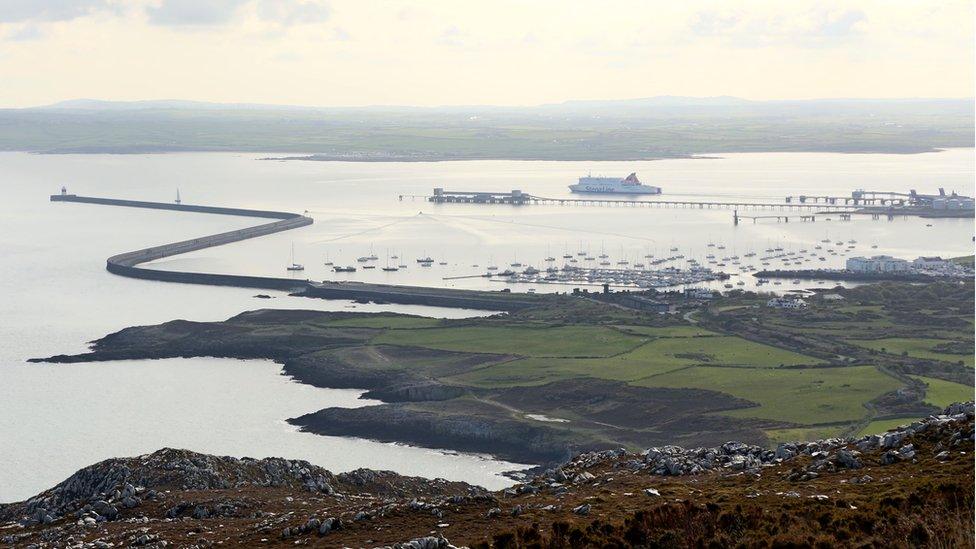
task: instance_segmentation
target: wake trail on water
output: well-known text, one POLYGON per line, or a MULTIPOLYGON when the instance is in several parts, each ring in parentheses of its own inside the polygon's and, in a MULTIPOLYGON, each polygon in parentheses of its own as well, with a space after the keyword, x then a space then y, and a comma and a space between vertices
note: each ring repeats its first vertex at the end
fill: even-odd
POLYGON ((334 242, 383 230, 420 217, 423 214, 414 214, 414 215, 402 218, 398 218, 394 221, 381 225, 372 227, 358 231, 337 236, 330 238, 320 239, 311 242, 315 244, 334 242))
POLYGON ((531 228, 542 228, 555 230, 574 234, 593 235, 611 236, 646 242, 657 243, 656 239, 648 237, 636 236, 632 234, 607 231, 596 231, 588 229, 584 230, 552 225, 520 222, 512 220, 506 220, 485 218, 477 216, 429 214, 424 214, 429 217, 447 217, 472 220, 500 224, 526 227, 531 228))

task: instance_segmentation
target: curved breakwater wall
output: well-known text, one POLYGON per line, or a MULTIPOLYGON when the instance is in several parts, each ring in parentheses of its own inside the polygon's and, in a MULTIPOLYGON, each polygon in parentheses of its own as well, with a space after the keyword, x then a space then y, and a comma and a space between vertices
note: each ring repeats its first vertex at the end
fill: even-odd
POLYGON ((124 200, 62 194, 50 196, 53 202, 74 202, 118 206, 264 218, 277 220, 252 227, 127 252, 109 257, 106 262, 107 271, 121 276, 169 282, 231 286, 291 291, 307 288, 311 283, 306 280, 255 276, 165 271, 137 267, 137 265, 158 259, 293 229, 312 224, 314 219, 298 214, 282 212, 124 200))

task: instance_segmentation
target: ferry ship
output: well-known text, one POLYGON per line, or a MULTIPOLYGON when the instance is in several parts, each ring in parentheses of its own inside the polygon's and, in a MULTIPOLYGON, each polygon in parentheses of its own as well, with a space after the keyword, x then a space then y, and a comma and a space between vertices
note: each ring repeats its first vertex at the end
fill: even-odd
POLYGON ((661 194, 663 190, 659 187, 647 185, 640 182, 635 173, 632 173, 625 178, 611 177, 596 177, 589 175, 584 177, 580 177, 578 183, 568 186, 572 192, 583 193, 628 194, 661 194))

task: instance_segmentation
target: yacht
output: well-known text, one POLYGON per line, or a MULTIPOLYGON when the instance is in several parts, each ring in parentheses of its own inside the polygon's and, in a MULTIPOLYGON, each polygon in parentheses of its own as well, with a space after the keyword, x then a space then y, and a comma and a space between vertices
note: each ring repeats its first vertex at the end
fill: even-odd
POLYGON ((295 262, 295 258, 294 245, 292 245, 291 258, 291 264, 285 268, 288 271, 304 271, 304 266, 295 262))

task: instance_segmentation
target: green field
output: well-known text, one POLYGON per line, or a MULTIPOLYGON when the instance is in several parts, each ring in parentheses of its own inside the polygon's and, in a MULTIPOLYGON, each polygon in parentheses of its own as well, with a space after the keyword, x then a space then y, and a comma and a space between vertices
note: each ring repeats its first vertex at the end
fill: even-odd
POLYGON ((901 384, 895 379, 880 372, 872 366, 853 366, 839 368, 789 369, 758 368, 750 369, 715 367, 697 367, 684 369, 637 381, 635 385, 652 387, 697 388, 723 392, 758 403, 758 407, 731 411, 726 415, 786 421, 806 425, 853 421, 865 416, 864 404, 874 398, 898 388, 901 384))
MULTIPOLYGON (((631 351, 610 357, 577 359, 536 356, 508 362, 473 371, 457 377, 452 381, 483 387, 496 387, 522 385, 537 385, 574 377, 591 377, 623 381, 633 381, 700 364, 773 368, 780 365, 817 364, 817 359, 745 340, 737 337, 712 335, 692 337, 696 334, 709 333, 695 327, 646 328, 643 333, 668 333, 681 335, 651 340, 631 351)), ((505 352, 513 354, 528 354, 518 347, 509 347, 505 352)))
POLYGON ((956 402, 966 402, 974 399, 974 387, 930 377, 918 376, 910 376, 921 381, 927 385, 924 403, 940 408, 944 408, 949 405, 956 402))
POLYGON ((897 419, 888 419, 872 421, 861 430, 857 435, 860 436, 878 434, 894 429, 901 426, 911 424, 919 418, 899 418, 897 419))
POLYGON ((682 338, 694 337, 715 336, 720 335, 699 327, 689 325, 667 326, 663 327, 641 326, 628 326, 616 326, 620 330, 637 335, 657 337, 682 338))
POLYGON ((970 368, 974 367, 974 353, 964 354, 952 354, 936 352, 931 349, 936 345, 949 342, 946 340, 923 338, 885 338, 873 340, 849 340, 849 342, 863 347, 898 355, 904 353, 915 358, 953 362, 961 361, 970 368))
POLYGON ((646 360, 677 365, 712 364, 734 366, 773 368, 782 365, 788 366, 817 364, 822 361, 790 351, 752 342, 735 336, 720 336, 718 337, 683 338, 664 338, 651 341, 634 352, 646 360))
POLYGON ((579 359, 551 358, 526 358, 503 363, 470 372, 452 379, 456 382, 482 387, 498 387, 528 385, 539 385, 570 378, 587 377, 625 381, 631 381, 673 370, 684 366, 667 360, 657 361, 636 358, 637 352, 605 358, 579 359))
POLYGON ((605 357, 629 351, 642 343, 646 338, 624 334, 609 327, 585 325, 581 326, 541 327, 517 326, 470 326, 421 330, 391 330, 377 337, 372 343, 417 346, 445 350, 485 353, 512 354, 536 357, 605 357))

